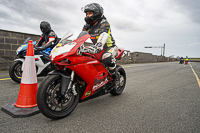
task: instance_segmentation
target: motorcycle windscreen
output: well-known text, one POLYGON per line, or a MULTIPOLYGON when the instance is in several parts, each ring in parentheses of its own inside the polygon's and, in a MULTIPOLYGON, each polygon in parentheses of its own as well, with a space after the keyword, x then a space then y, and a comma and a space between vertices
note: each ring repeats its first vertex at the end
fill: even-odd
POLYGON ((68 40, 67 42, 67 40, 57 44, 51 52, 50 56, 52 61, 59 61, 65 58, 70 55, 75 54, 76 54, 78 48, 89 38, 90 38, 90 35, 88 34, 85 35, 73 41, 68 42, 70 41, 68 40))

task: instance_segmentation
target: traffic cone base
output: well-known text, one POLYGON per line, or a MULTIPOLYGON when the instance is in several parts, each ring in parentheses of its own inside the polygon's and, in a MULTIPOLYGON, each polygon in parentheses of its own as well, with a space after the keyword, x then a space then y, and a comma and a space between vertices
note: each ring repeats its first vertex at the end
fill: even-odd
POLYGON ((5 105, 1 108, 2 111, 8 114, 14 118, 18 118, 27 117, 34 115, 38 113, 40 113, 40 112, 37 106, 36 107, 26 108, 20 108, 16 107, 13 103, 9 103, 5 105))

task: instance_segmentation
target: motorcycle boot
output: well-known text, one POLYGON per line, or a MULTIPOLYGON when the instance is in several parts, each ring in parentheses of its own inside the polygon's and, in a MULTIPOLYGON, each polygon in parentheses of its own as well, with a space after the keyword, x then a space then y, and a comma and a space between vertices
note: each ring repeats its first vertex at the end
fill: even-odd
POLYGON ((118 72, 116 68, 115 66, 115 68, 108 71, 111 73, 113 81, 113 85, 117 87, 119 86, 119 77, 120 77, 118 72))

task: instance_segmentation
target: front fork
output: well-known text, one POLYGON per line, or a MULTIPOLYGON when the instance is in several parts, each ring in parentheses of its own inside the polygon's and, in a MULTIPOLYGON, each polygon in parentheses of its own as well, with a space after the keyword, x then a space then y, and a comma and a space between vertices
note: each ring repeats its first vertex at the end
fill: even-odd
POLYGON ((61 88, 61 94, 64 95, 65 95, 65 98, 67 96, 70 89, 71 87, 72 89, 72 93, 75 95, 77 95, 75 88, 76 88, 74 83, 72 87, 72 83, 74 80, 74 78, 75 74, 73 70, 71 73, 71 76, 70 77, 65 75, 62 75, 61 88))

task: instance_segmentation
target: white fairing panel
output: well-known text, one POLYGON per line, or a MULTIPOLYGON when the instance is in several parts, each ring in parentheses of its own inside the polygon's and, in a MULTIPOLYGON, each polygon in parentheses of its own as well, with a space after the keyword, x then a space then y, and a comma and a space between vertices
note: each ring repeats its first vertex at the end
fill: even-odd
POLYGON ((73 32, 70 30, 67 31, 67 32, 62 38, 59 42, 52 50, 50 54, 51 60, 52 60, 56 57, 64 53, 66 53, 70 51, 76 44, 75 42, 69 42, 67 39, 73 35, 73 32))
POLYGON ((56 57, 62 54, 69 52, 76 44, 75 42, 71 42, 71 43, 66 44, 62 46, 57 47, 58 45, 55 47, 54 48, 51 52, 51 58, 52 56, 51 60, 52 60, 56 57))

